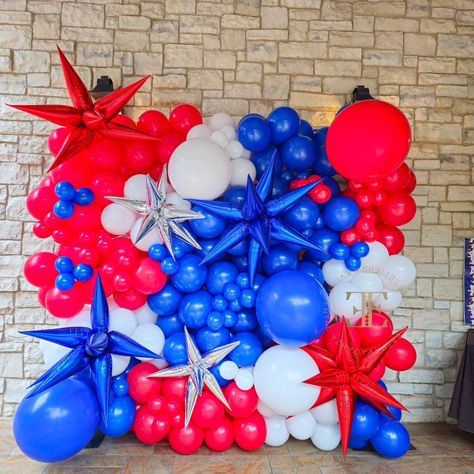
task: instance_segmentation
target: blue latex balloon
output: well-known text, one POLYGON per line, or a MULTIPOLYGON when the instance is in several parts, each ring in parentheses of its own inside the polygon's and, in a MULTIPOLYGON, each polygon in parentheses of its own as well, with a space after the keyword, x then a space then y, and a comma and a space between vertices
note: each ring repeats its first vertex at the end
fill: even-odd
POLYGON ((275 144, 280 144, 297 134, 300 124, 300 119, 298 114, 294 109, 284 106, 277 108, 270 113, 267 119, 267 123, 269 124, 271 131, 271 141, 275 144))
POLYGON ((181 240, 177 238, 173 239, 172 243, 173 251, 175 258, 175 259, 179 260, 180 259, 185 255, 193 251, 194 247, 191 246, 181 240))
POLYGON ((332 177, 328 176, 324 177, 324 183, 331 191, 331 197, 335 197, 341 194, 341 191, 339 185, 332 177))
POLYGON ((207 274, 207 265, 201 265, 201 259, 197 255, 189 254, 183 257, 179 262, 179 267, 177 272, 171 276, 171 280, 174 286, 179 290, 185 293, 191 293, 201 288, 206 280, 207 274))
MULTIPOLYGON (((229 328, 233 328, 237 322, 238 320, 238 316, 235 312, 228 309, 227 309, 223 311, 224 321, 224 327, 229 328)), ((234 329, 233 332, 235 332, 234 329)))
POLYGON ((345 265, 348 270, 353 272, 358 270, 361 266, 361 259, 357 257, 353 257, 352 255, 345 259, 345 265))
POLYGON ((223 199, 224 201, 229 202, 236 204, 241 204, 244 202, 245 198, 246 187, 244 186, 233 186, 228 189, 224 194, 223 199))
POLYGON ((17 445, 25 455, 39 462, 47 463, 64 461, 81 451, 89 442, 93 436, 99 424, 99 404, 93 389, 89 384, 74 378, 68 378, 37 395, 23 399, 19 405, 14 418, 13 431, 17 445))
POLYGON ((191 209, 205 217, 202 219, 194 219, 189 221, 189 225, 196 236, 207 239, 217 237, 223 232, 226 227, 227 223, 225 219, 200 206, 196 205, 191 209))
POLYGON ((242 118, 238 124, 237 135, 239 142, 248 150, 252 152, 258 152, 263 150, 269 146, 272 135, 270 127, 263 116, 256 114, 251 114, 242 118))
POLYGON ((58 289, 62 291, 66 291, 70 290, 74 287, 75 281, 74 276, 70 273, 62 273, 57 276, 55 280, 55 284, 58 289))
POLYGON ((275 152, 275 173, 280 174, 282 170, 282 165, 279 152, 275 147, 269 145, 269 147, 259 152, 252 154, 251 159, 252 163, 255 165, 256 171, 256 178, 260 179, 264 172, 270 162, 273 155, 275 152))
POLYGON ((163 350, 163 356, 166 360, 171 366, 182 365, 186 364, 188 360, 187 355, 186 345, 186 341, 184 332, 177 332, 166 339, 163 350))
POLYGON ((223 388, 229 385, 232 381, 233 380, 227 380, 223 378, 220 374, 220 368, 223 362, 224 362, 229 359, 228 358, 224 358, 224 359, 214 366, 209 369, 212 374, 213 374, 221 388, 223 388))
POLYGON ((241 289, 245 289, 250 287, 250 279, 248 273, 242 272, 237 275, 235 282, 241 289))
POLYGON ((298 131, 298 134, 306 136, 312 139, 314 135, 313 129, 310 123, 305 120, 301 119, 300 124, 298 131))
POLYGON ((330 252, 333 258, 339 260, 344 260, 350 256, 351 252, 350 248, 346 245, 342 243, 335 243, 337 244, 333 244, 330 248, 330 252))
POLYGON ((289 170, 286 170, 282 172, 280 176, 282 180, 286 182, 287 183, 289 183, 295 179, 294 173, 293 172, 289 170))
POLYGON ((74 211, 74 205, 72 201, 64 200, 60 199, 60 200, 56 202, 53 208, 53 211, 54 215, 61 219, 67 219, 71 217, 73 215, 74 211))
POLYGON ((349 438, 348 447, 356 450, 363 449, 368 445, 369 441, 370 440, 363 440, 355 438, 352 436, 349 438))
POLYGON ((360 210, 355 201, 345 196, 339 196, 328 201, 323 210, 323 215, 326 225, 333 230, 340 232, 349 229, 355 225, 360 216, 360 210))
POLYGON ((227 301, 231 302, 238 299, 240 295, 241 290, 239 286, 234 283, 227 283, 224 287, 224 297, 225 297, 227 301))
POLYGON ((75 191, 74 186, 69 182, 63 181, 56 184, 55 189, 55 193, 58 198, 61 199, 71 201, 74 197, 75 191))
POLYGON ((327 134, 329 129, 328 127, 321 127, 314 131, 314 142, 316 146, 318 146, 325 145, 326 141, 327 134))
POLYGON ((322 285, 324 284, 324 277, 322 271, 318 265, 314 263, 305 261, 301 261, 298 266, 298 271, 300 271, 309 275, 322 285))
POLYGON ((228 302, 223 295, 217 295, 213 297, 212 301, 212 305, 213 309, 219 312, 221 312, 228 308, 228 302))
POLYGON ((177 312, 178 308, 183 296, 181 292, 174 287, 171 283, 167 282, 163 288, 159 292, 152 294, 148 296, 148 305, 154 312, 160 316, 169 316, 177 312))
POLYGON ((258 291, 266 280, 266 279, 263 275, 259 274, 257 274, 254 279, 254 283, 253 283, 252 288, 255 292, 259 292, 258 291))
POLYGON ((229 301, 229 309, 232 311, 237 312, 241 311, 242 307, 238 299, 234 299, 234 300, 229 301))
POLYGON ((264 283, 257 297, 256 306, 256 312, 259 323, 263 330, 274 342, 291 347, 301 347, 319 338, 325 330, 329 322, 330 313, 327 294, 322 286, 310 276, 298 271, 288 271, 275 274, 264 283))
POLYGON ((232 333, 245 332, 243 331, 252 332, 257 328, 258 324, 257 318, 253 310, 242 309, 242 310, 235 314, 237 319, 232 329, 232 333))
MULTIPOLYGON (((199 242, 201 249, 197 249, 194 253, 203 259, 208 255, 215 245, 218 242, 219 238, 215 238, 213 239, 201 239, 199 242)), ((211 259, 210 262, 212 262, 216 260, 217 259, 211 259)))
POLYGON ((85 282, 91 279, 93 275, 93 270, 92 266, 88 265, 89 264, 80 263, 73 268, 73 275, 76 280, 81 282, 85 282))
POLYGON ((263 351, 263 347, 259 338, 251 332, 240 332, 232 337, 231 342, 241 342, 230 354, 228 357, 240 367, 253 366, 263 351))
MULTIPOLYGON (((310 241, 324 250, 328 252, 332 245, 339 242, 339 235, 335 232, 327 228, 322 228, 315 231, 310 238, 310 241)), ((312 249, 308 249, 305 254, 310 260, 319 261, 326 261, 331 258, 330 254, 327 254, 318 250, 312 249)))
POLYGON ((233 283, 237 277, 238 271, 235 265, 229 262, 220 261, 210 265, 207 273, 206 286, 207 289, 212 295, 223 294, 225 286, 229 283, 233 283))
POLYGON ((355 407, 351 433, 352 436, 358 439, 362 439, 367 440, 373 437, 377 432, 379 428, 380 417, 376 409, 367 403, 358 400, 355 407))
POLYGON ((290 270, 296 270, 298 263, 298 257, 297 253, 291 250, 287 245, 281 244, 276 244, 278 245, 272 246, 268 254, 263 257, 263 266, 265 273, 269 276, 279 272, 290 270))
POLYGON ((177 273, 179 266, 178 262, 174 260, 171 256, 168 256, 163 259, 160 266, 162 271, 167 275, 171 276, 177 273))
POLYGON ((129 385, 127 381, 126 376, 125 377, 121 377, 122 373, 118 376, 113 378, 112 389, 116 397, 123 397, 127 395, 129 391, 129 385))
POLYGON ((314 227, 314 229, 321 229, 325 227, 325 225, 323 217, 320 215, 316 221, 314 227))
POLYGON ((305 196, 298 202, 284 213, 284 221, 292 227, 300 232, 305 230, 314 226, 320 214, 318 205, 313 200, 307 196, 305 196))
POLYGON ((217 330, 213 331, 207 327, 202 327, 196 334, 196 340, 198 347, 202 352, 206 352, 210 351, 215 348, 229 343, 230 339, 230 335, 229 330, 223 327, 217 330))
POLYGON ((224 323, 224 314, 221 312, 217 311, 213 311, 208 315, 207 320, 207 326, 210 330, 215 331, 216 331, 223 327, 224 323))
POLYGON ((122 397, 115 397, 111 402, 109 406, 107 423, 101 421, 100 426, 101 431, 107 436, 114 437, 118 437, 123 436, 129 432, 135 420, 136 410, 135 404, 130 396, 127 395, 122 397))
POLYGON ((243 289, 239 297, 239 303, 242 308, 251 308, 255 306, 256 298, 256 293, 253 289, 247 288, 243 289))
POLYGON ((167 255, 167 251, 165 246, 160 244, 154 244, 149 248, 148 252, 148 256, 153 260, 161 262, 167 255))
POLYGON ((275 176, 273 180, 272 193, 272 197, 274 198, 282 195, 287 193, 289 191, 289 187, 288 182, 284 180, 278 176, 275 176))
POLYGON ((384 380, 380 380, 376 382, 379 386, 380 385, 384 390, 388 391, 386 384, 382 381, 384 380))
POLYGON ((78 205, 84 206, 88 205, 92 203, 94 199, 94 195, 93 191, 88 188, 80 188, 75 191, 73 198, 74 203, 78 205))
POLYGON ((391 413, 392 417, 388 416, 388 415, 381 412, 379 412, 380 416, 385 420, 386 419, 392 420, 399 421, 401 420, 402 414, 401 409, 397 408, 398 407, 393 407, 389 405, 385 405, 389 412, 391 413))
POLYGON ((362 258, 368 255, 369 251, 369 246, 364 242, 356 242, 351 246, 350 250, 351 254, 355 257, 362 258))
POLYGON ((158 317, 157 324, 163 332, 166 338, 178 332, 183 331, 184 326, 177 314, 165 317, 158 317))
POLYGON ((212 310, 212 297, 207 291, 202 290, 185 295, 180 303, 178 313, 180 319, 183 324, 189 328, 196 329, 203 327, 206 323, 207 318, 212 310))
POLYGON ((248 239, 244 239, 239 243, 235 245, 226 251, 231 255, 239 256, 242 255, 247 255, 249 246, 249 242, 248 239))
POLYGON ((59 273, 72 273, 74 266, 72 259, 68 257, 62 256, 56 259, 54 264, 56 269, 59 273))
POLYGON ((313 164, 313 169, 318 175, 326 177, 334 176, 336 174, 336 170, 332 166, 327 156, 326 149, 325 145, 316 146, 316 156, 315 160, 313 164))
POLYGON ((247 272, 249 268, 248 263, 248 256, 246 255, 237 255, 239 256, 234 256, 232 259, 232 263, 235 265, 239 272, 247 272))
POLYGON ((387 420, 382 422, 376 435, 370 440, 373 447, 380 455, 389 458, 398 458, 404 456, 409 449, 410 445, 410 436, 407 430, 400 422, 387 420))
POLYGON ((303 135, 297 135, 287 140, 283 145, 281 149, 281 154, 283 163, 288 169, 296 171, 302 171, 311 168, 316 158, 316 153, 314 144, 311 138, 303 135))

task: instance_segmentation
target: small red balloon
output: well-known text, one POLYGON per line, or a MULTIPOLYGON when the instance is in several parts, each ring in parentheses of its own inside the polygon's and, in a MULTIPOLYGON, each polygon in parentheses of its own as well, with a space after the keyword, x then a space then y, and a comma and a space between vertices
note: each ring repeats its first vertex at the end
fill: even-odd
POLYGON ((120 292, 116 291, 113 294, 114 301, 121 307, 131 310, 135 310, 143 306, 147 301, 147 296, 133 288, 128 289, 130 290, 120 292))
POLYGON ((348 191, 349 189, 352 193, 356 193, 364 189, 364 184, 360 182, 353 180, 349 180, 348 183, 348 191))
POLYGON ((410 176, 407 184, 404 190, 402 190, 406 193, 410 194, 413 192, 416 187, 417 182, 415 173, 411 170, 410 171, 410 176))
POLYGON ((50 174, 52 180, 54 184, 64 181, 70 182, 76 188, 83 187, 87 187, 90 185, 91 175, 91 167, 78 165, 83 155, 77 155, 78 159, 74 158, 54 168, 50 174))
POLYGON ((180 377, 172 378, 165 378, 163 381, 163 385, 162 392, 165 397, 169 399, 171 398, 175 398, 179 400, 184 400, 185 395, 187 388, 187 377, 180 377))
POLYGON ((359 233, 354 229, 356 228, 351 228, 341 232, 340 236, 341 242, 345 244, 346 245, 351 246, 355 243, 360 241, 361 239, 359 233))
POLYGON ((222 403, 213 395, 209 391, 204 391, 197 401, 192 415, 191 420, 197 427, 203 430, 207 430, 212 428, 223 419, 225 413, 225 409, 222 403))
POLYGON ((184 138, 180 135, 173 133, 168 134, 164 135, 156 146, 158 158, 162 164, 166 164, 169 160, 174 151, 180 144, 184 142, 184 138))
POLYGON ((125 166, 137 173, 147 173, 152 168, 155 163, 155 152, 153 144, 136 141, 132 141, 134 142, 127 143, 123 150, 123 162, 125 166))
POLYGON ((192 422, 186 427, 178 428, 174 428, 169 431, 168 438, 171 448, 177 453, 186 455, 196 452, 201 446, 204 440, 204 435, 203 431, 196 427, 192 422))
POLYGON ((48 213, 52 212, 53 207, 58 199, 54 192, 54 187, 41 186, 34 189, 28 196, 26 200, 26 204, 28 212, 37 220, 42 220, 48 213))
POLYGON ((171 112, 169 121, 171 130, 185 137, 191 128, 192 128, 196 125, 204 123, 203 122, 201 114, 197 108, 192 105, 188 104, 183 104, 174 108, 171 112))
POLYGON ((387 193, 383 191, 376 191, 374 194, 374 205, 376 206, 380 206, 382 205, 386 202, 387 198, 387 193))
POLYGON ((161 264, 147 257, 138 261, 135 269, 133 273, 133 285, 135 289, 147 295, 155 293, 161 290, 167 281, 167 276, 161 269, 161 264))
POLYGON ((380 362, 375 368, 368 376, 372 381, 377 382, 382 379, 384 375, 386 370, 386 366, 384 362, 380 362))
POLYGON ((137 410, 135 420, 133 426, 133 430, 138 439, 144 443, 149 444, 154 444, 160 441, 162 439, 154 432, 153 427, 155 420, 154 415, 150 412, 146 406, 142 406, 137 410))
MULTIPOLYGON (((97 275, 97 272, 94 272, 93 277, 83 284, 85 296, 85 300, 86 304, 91 304, 95 291, 97 275)), ((108 279, 103 277, 102 272, 101 274, 102 280, 102 284, 106 297, 112 296, 113 291, 113 287, 112 282, 108 279)))
POLYGON ((405 244, 405 238, 402 231, 396 227, 388 225, 381 224, 376 226, 378 233, 378 241, 382 243, 387 249, 390 255, 394 255, 399 253, 402 251, 405 244))
POLYGON ((364 189, 357 192, 355 199, 359 207, 363 209, 370 208, 374 205, 375 200, 374 193, 368 189, 364 189))
POLYGON ((116 273, 113 279, 113 286, 115 291, 120 292, 125 292, 129 290, 132 286, 132 278, 130 274, 126 272, 120 272, 116 273))
MULTIPOLYGON (((328 326, 322 337, 324 345, 329 352, 336 354, 338 351, 340 341, 342 324, 341 322, 337 322, 328 326)), ((360 347, 361 343, 357 330, 353 327, 348 327, 349 332, 351 336, 352 342, 354 347, 360 347)))
POLYGON ((48 148, 52 155, 56 157, 60 151, 70 133, 69 129, 65 127, 61 127, 56 129, 51 132, 48 138, 48 148))
POLYGON ((70 318, 76 315, 84 307, 85 301, 85 297, 83 287, 76 283, 71 290, 65 292, 61 291, 55 287, 50 288, 46 294, 45 299, 45 304, 46 308, 53 316, 64 319, 70 318))
POLYGON ((416 204, 413 198, 409 194, 403 193, 388 195, 387 201, 383 205, 378 208, 378 213, 381 223, 397 226, 401 226, 410 222, 414 217, 416 213, 416 204))
POLYGON ((255 411, 252 415, 246 418, 238 418, 233 420, 233 432, 236 443, 241 448, 248 451, 256 450, 263 446, 267 433, 265 421, 262 415, 255 411))
POLYGON ((151 430, 153 434, 157 439, 156 443, 164 439, 168 433, 170 428, 170 424, 168 418, 162 415, 157 415, 154 419, 151 430))
POLYGON ((27 258, 24 267, 24 273, 28 282, 33 285, 39 287, 53 285, 56 277, 58 273, 54 265, 57 256, 50 252, 39 252, 27 258))
POLYGON ((208 447, 210 449, 217 452, 221 452, 226 450, 230 448, 234 442, 233 431, 233 424, 231 420, 228 416, 224 416, 213 428, 206 431, 205 436, 205 443, 208 447))
POLYGON ((123 196, 124 182, 117 173, 110 171, 100 171, 93 175, 90 187, 94 194, 94 204, 102 208, 111 203, 111 201, 105 197, 107 196, 116 196, 120 197, 123 196))
POLYGON ((147 134, 155 137, 159 138, 166 134, 169 130, 169 122, 166 116, 161 112, 157 110, 148 110, 140 116, 137 124, 137 128, 147 134))
POLYGON ((406 163, 402 163, 397 169, 383 180, 383 190, 388 193, 395 193, 404 191, 409 182, 410 178, 410 169, 406 163))
POLYGON ((135 402, 142 404, 146 403, 155 396, 159 395, 162 385, 162 380, 158 378, 149 378, 148 375, 158 371, 157 367, 150 363, 142 362, 131 369, 127 377, 127 379, 129 386, 129 394, 135 402))
POLYGON ((390 317, 386 314, 382 312, 373 311, 372 316, 368 315, 361 317, 356 323, 355 327, 362 346, 367 349, 381 345, 390 338, 393 332, 393 324, 390 317))
POLYGON ((148 399, 147 403, 147 407, 150 412, 154 415, 164 414, 168 403, 166 397, 157 393, 155 393, 148 399))
POLYGON ((393 370, 398 371, 404 371, 408 370, 413 367, 416 362, 417 355, 416 350, 412 343, 405 339, 401 338, 395 343, 385 356, 384 361, 387 367, 393 370))
POLYGON ((224 390, 224 394, 228 402, 231 409, 229 413, 235 418, 245 418, 251 415, 256 409, 258 402, 258 396, 254 387, 248 390, 241 390, 233 380, 224 390))
POLYGON ((86 230, 98 229, 101 225, 101 209, 97 206, 93 204, 86 206, 75 206, 74 213, 68 220, 68 224, 71 229, 79 233, 86 230))
POLYGON ((39 288, 38 293, 38 300, 41 306, 46 309, 45 302, 46 295, 49 289, 47 286, 39 288))

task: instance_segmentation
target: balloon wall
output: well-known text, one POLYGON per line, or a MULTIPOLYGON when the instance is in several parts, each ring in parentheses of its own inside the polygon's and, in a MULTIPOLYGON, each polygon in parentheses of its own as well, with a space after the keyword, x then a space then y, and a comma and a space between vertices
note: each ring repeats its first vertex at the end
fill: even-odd
POLYGON ((54 160, 49 172, 27 198, 27 209, 36 221, 32 232, 40 239, 54 239, 56 251, 38 253, 27 258, 24 270, 27 281, 38 288, 38 301, 58 322, 58 328, 23 333, 39 339, 46 368, 17 409, 13 430, 20 450, 37 461, 54 462, 69 458, 85 447, 97 430, 116 438, 132 430, 139 441, 150 445, 167 439, 172 450, 184 455, 195 452, 204 444, 213 451, 224 451, 234 444, 247 451, 285 444, 289 438, 310 439, 317 450, 331 451, 341 444, 343 452, 369 446, 388 459, 403 456, 410 446, 410 437, 400 420, 404 408, 388 391, 382 380, 387 367, 396 371, 409 370, 416 362, 415 348, 404 336, 406 328, 395 332, 390 315, 401 303, 403 290, 412 284, 417 273, 412 262, 401 254, 405 243, 401 227, 415 217, 416 205, 411 195, 416 185, 415 176, 404 161, 410 148, 410 128, 404 115, 391 104, 370 99, 343 107, 329 128, 314 128, 289 107, 278 107, 266 117, 251 113, 237 123, 224 111, 204 120, 197 108, 183 103, 166 115, 155 109, 144 112, 136 122, 119 113, 147 78, 95 102, 62 52, 60 56, 72 106, 43 105, 15 107, 61 126, 50 134, 48 145, 54 160))

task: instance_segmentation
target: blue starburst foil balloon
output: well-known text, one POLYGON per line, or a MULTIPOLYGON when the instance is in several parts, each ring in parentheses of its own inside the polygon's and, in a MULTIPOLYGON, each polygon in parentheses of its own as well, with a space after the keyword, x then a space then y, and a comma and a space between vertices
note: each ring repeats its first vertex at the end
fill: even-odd
POLYGON ((101 281, 98 275, 91 310, 91 328, 83 327, 65 327, 54 329, 31 331, 25 331, 21 334, 35 337, 73 349, 48 370, 31 385, 32 389, 28 394, 27 398, 40 393, 54 385, 80 372, 85 368, 89 368, 92 374, 92 378, 101 408, 102 418, 107 423, 112 367, 112 354, 133 357, 162 358, 125 335, 116 331, 109 331, 109 309, 101 281))
POLYGON ((301 187, 275 198, 271 199, 272 186, 275 173, 275 164, 276 156, 275 152, 256 187, 248 176, 245 196, 242 204, 229 203, 220 201, 207 201, 191 199, 188 201, 227 219, 235 223, 221 238, 204 258, 202 263, 205 263, 221 255, 245 239, 250 238, 248 253, 249 273, 252 285, 263 253, 268 254, 270 247, 270 241, 288 243, 327 253, 284 222, 278 217, 319 184, 321 180, 301 187))

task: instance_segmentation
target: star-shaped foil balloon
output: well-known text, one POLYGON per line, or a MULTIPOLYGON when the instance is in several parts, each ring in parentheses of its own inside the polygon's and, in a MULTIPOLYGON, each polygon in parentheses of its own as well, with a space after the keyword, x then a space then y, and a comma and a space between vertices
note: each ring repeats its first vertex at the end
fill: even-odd
POLYGON ((32 389, 28 394, 27 398, 40 393, 65 379, 74 375, 89 367, 92 375, 101 409, 103 420, 107 421, 109 402, 109 396, 111 384, 112 362, 111 354, 134 357, 157 358, 162 358, 125 335, 116 331, 109 331, 109 311, 107 301, 100 278, 98 275, 91 310, 91 328, 83 327, 65 327, 53 329, 20 332, 26 335, 35 337, 73 349, 61 359, 31 385, 32 389))
POLYGON ((231 409, 215 377, 209 369, 217 364, 222 360, 234 349, 240 344, 240 341, 227 344, 213 349, 204 356, 201 355, 188 332, 186 327, 184 327, 188 360, 188 364, 164 369, 149 375, 149 377, 156 377, 160 378, 173 377, 181 377, 188 376, 187 390, 185 396, 185 427, 187 427, 192 416, 198 397, 202 395, 205 385, 223 404, 230 411, 231 409))
POLYGON ((302 348, 311 356, 321 370, 319 374, 304 382, 321 387, 322 391, 316 406, 336 397, 336 401, 339 419, 343 454, 346 456, 352 425, 356 400, 356 396, 359 396, 379 410, 392 417, 385 404, 406 411, 408 410, 378 384, 369 378, 370 373, 377 367, 391 347, 403 336, 407 328, 401 330, 394 334, 383 344, 370 350, 360 351, 353 343, 345 318, 343 318, 337 355, 335 357, 326 350, 316 345, 310 345, 302 348))
POLYGON ((124 140, 154 140, 156 139, 137 130, 112 121, 146 81, 151 76, 147 76, 124 88, 119 89, 94 103, 85 85, 58 46, 58 50, 67 87, 73 106, 59 105, 9 105, 12 107, 64 127, 68 127, 70 132, 49 170, 51 170, 71 158, 91 143, 95 135, 98 134, 106 138, 124 140))
POLYGON ((168 182, 166 165, 164 165, 158 185, 152 180, 150 176, 146 175, 146 189, 147 199, 144 201, 119 197, 107 196, 107 199, 138 213, 144 217, 136 238, 135 243, 139 242, 143 238, 154 228, 157 228, 164 243, 170 255, 174 258, 174 254, 172 244, 172 236, 175 235, 194 248, 201 249, 201 247, 188 230, 182 224, 184 221, 204 218, 204 216, 196 212, 182 208, 167 202, 167 188, 168 182))
POLYGON ((248 177, 245 197, 242 205, 219 201, 208 201, 189 199, 189 201, 206 209, 235 223, 221 238, 203 260, 203 264, 224 253, 248 237, 250 237, 250 243, 248 253, 249 274, 252 285, 263 253, 268 254, 271 240, 298 245, 325 253, 325 251, 314 244, 298 232, 283 222, 278 216, 288 209, 320 183, 320 181, 308 184, 276 198, 271 199, 276 154, 274 153, 257 186, 254 185, 250 177, 248 177))

